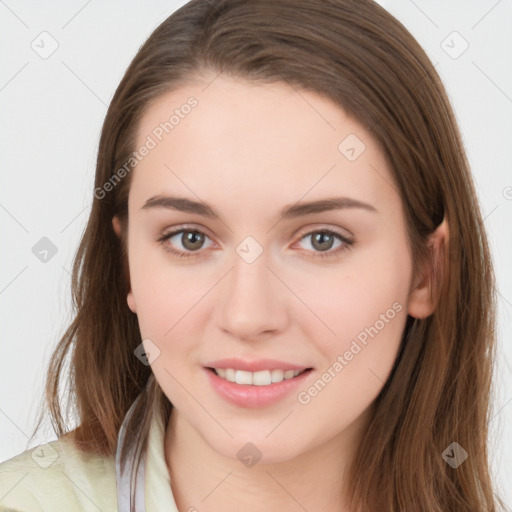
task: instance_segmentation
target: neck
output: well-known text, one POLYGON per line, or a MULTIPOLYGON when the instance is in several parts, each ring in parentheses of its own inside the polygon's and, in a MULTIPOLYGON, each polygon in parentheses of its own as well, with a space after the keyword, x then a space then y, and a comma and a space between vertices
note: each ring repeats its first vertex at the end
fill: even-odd
POLYGON ((260 463, 247 467, 238 460, 220 454, 189 424, 173 409, 166 431, 165 440, 165 452, 174 498, 180 512, 215 512, 219 510, 226 512, 255 512, 263 510, 279 510, 283 512, 302 510, 320 510, 328 512, 350 512, 346 505, 344 486, 348 465, 352 458, 359 438, 357 434, 366 418, 362 416, 345 430, 322 445, 314 447, 289 460, 266 464, 260 463))

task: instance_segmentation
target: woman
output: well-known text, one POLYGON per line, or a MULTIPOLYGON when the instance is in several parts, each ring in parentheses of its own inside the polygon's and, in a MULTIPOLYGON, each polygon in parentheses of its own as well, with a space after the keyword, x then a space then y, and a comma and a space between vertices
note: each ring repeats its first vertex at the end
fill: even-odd
POLYGON ((192 0, 161 24, 138 52, 117 89, 105 119, 99 147, 92 212, 75 261, 73 276, 77 315, 55 351, 47 378, 48 404, 59 440, 26 452, 0 465, 0 510, 107 510, 213 510, 446 511, 493 511, 503 504, 494 496, 487 458, 487 416, 494 351, 494 279, 483 221, 456 122, 442 83, 421 47, 399 22, 372 1, 192 0), (79 427, 68 433, 57 393, 64 361, 71 348, 71 391, 79 417, 79 427))

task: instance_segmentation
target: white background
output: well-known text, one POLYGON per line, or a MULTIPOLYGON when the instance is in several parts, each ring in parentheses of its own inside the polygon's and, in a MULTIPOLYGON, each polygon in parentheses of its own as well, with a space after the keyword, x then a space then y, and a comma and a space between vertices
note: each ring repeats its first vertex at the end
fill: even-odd
MULTIPOLYGON (((100 130, 110 99, 136 51, 153 30, 184 1, 111 1, 87 0, 46 1, 0 0, 0 168, 2 183, 0 190, 0 330, 1 349, 0 370, 0 462, 34 446, 56 438, 51 426, 28 447, 26 442, 34 426, 36 406, 42 399, 43 378, 52 350, 70 320, 70 268, 91 204, 95 161, 100 130), (45 60, 30 47, 45 30, 59 43, 56 51, 45 60), (32 248, 42 237, 49 237, 59 252, 45 264, 31 252, 32 248)), ((499 354, 495 377, 496 393, 493 409, 491 456, 499 493, 512 505, 512 438, 504 434, 512 428, 512 274, 510 266, 512 259, 512 148, 512 2, 508 0, 383 0, 379 1, 411 31, 429 55, 446 86, 460 124, 476 184, 493 253, 499 289, 499 354), (452 53, 462 50, 463 39, 449 34, 456 30, 470 47, 456 59, 445 53, 446 45, 453 46, 452 53)))

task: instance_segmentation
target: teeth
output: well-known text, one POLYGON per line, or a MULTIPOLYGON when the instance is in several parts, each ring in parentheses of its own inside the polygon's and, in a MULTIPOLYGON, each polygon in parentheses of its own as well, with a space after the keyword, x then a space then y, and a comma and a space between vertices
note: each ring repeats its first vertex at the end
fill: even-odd
POLYGON ((288 370, 284 372, 284 379, 289 379, 294 377, 295 375, 295 374, 294 370, 288 370))
POLYGON ((271 371, 271 379, 273 383, 282 381, 284 377, 284 371, 279 369, 276 369, 271 371))
POLYGON ((272 382, 271 376, 271 372, 267 370, 263 371, 254 372, 252 375, 252 384, 254 385, 261 386, 270 385, 272 382))
POLYGON ((217 375, 231 382, 243 385, 248 385, 265 386, 274 383, 278 383, 284 380, 288 380, 300 374, 304 370, 281 370, 283 369, 267 370, 252 372, 232 369, 214 368, 217 375))
POLYGON ((243 371, 236 371, 235 376, 235 382, 238 384, 251 385, 252 383, 252 376, 253 376, 251 372, 243 371))

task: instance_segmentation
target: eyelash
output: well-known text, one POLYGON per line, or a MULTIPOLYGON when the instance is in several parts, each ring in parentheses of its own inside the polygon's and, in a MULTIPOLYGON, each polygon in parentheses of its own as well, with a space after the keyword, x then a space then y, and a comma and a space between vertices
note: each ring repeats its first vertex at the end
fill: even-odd
MULTIPOLYGON (((301 235, 299 241, 313 234, 318 233, 333 235, 344 244, 343 245, 334 250, 324 251, 313 251, 312 257, 313 259, 317 258, 324 259, 337 256, 341 253, 352 248, 354 241, 348 239, 340 233, 334 230, 328 229, 319 229, 310 231, 301 235)), ((160 243, 166 251, 177 257, 184 258, 192 258, 200 255, 200 250, 196 252, 191 252, 181 251, 173 249, 167 244, 165 242, 177 234, 185 232, 190 232, 202 234, 209 238, 205 233, 198 229, 185 226, 182 226, 169 232, 164 232, 155 240, 160 243)))

